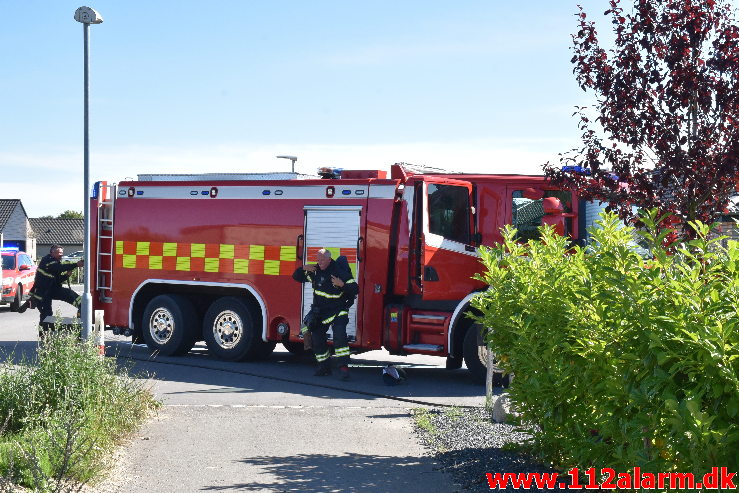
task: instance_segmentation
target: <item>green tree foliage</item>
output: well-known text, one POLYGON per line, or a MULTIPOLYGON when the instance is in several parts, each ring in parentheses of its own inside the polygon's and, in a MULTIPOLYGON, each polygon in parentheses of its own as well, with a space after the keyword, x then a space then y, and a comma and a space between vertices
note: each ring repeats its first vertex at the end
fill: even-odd
POLYGON ((57 217, 60 219, 83 219, 84 217, 83 213, 71 210, 66 210, 57 217))
POLYGON ((650 471, 708 472, 712 466, 726 466, 736 472, 739 459, 739 243, 730 240, 726 246, 708 237, 709 225, 690 223, 696 232, 696 239, 672 245, 670 252, 661 247, 670 230, 659 229, 655 211, 640 217, 647 228, 640 233, 649 253, 646 258, 636 253, 633 228, 624 227, 614 214, 605 214, 592 232, 591 246, 570 248, 566 239, 543 227, 542 240, 516 243, 514 228, 504 229, 504 243, 481 251, 487 271, 479 277, 491 287, 475 299, 473 305, 481 311, 490 346, 506 370, 515 374, 509 394, 546 459, 563 466, 630 468, 637 465, 650 471))

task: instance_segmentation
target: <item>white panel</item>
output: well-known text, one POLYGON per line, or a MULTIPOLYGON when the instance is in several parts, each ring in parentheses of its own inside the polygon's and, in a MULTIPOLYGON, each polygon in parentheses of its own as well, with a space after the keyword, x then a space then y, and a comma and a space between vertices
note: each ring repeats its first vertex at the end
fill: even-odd
MULTIPOLYGON (((275 200, 288 199, 297 199, 306 200, 327 199, 327 185, 297 185, 294 180, 283 184, 276 185, 272 183, 263 185, 219 185, 215 187, 218 191, 216 198, 210 196, 211 184, 195 184, 186 186, 176 185, 167 186, 153 185, 139 182, 136 186, 132 186, 135 190, 135 194, 132 198, 128 196, 129 187, 123 186, 118 189, 118 199, 177 199, 200 200, 241 199, 275 200)), ((334 199, 366 199, 369 188, 367 185, 331 185, 334 189, 334 199)))
POLYGON ((398 188, 394 185, 371 185, 369 190, 370 198, 389 199, 394 199, 398 188))
POLYGON ((587 230, 593 227, 597 227, 595 222, 600 220, 599 214, 605 210, 607 203, 603 202, 595 201, 586 203, 584 208, 585 220, 584 219, 585 227, 585 231, 583 237, 587 236, 588 240, 590 235, 587 232, 587 230))
POLYGON ((413 231, 413 224, 414 202, 414 189, 411 185, 411 187, 405 187, 403 191, 403 200, 406 201, 408 214, 407 215, 408 227, 408 231, 411 232, 413 231))
MULTIPOLYGON (((332 247, 344 249, 356 249, 358 238, 360 234, 360 218, 361 208, 333 207, 317 207, 313 208, 306 208, 306 217, 304 239, 305 248, 303 254, 305 260, 308 248, 332 247)), ((349 322, 347 326, 347 334, 350 341, 355 340, 357 325, 357 299, 349 312, 349 322)), ((309 312, 313 299, 313 291, 310 283, 303 283, 303 307, 302 311, 303 317, 309 312)), ((355 281, 360 285, 360 268, 357 264, 355 281)))

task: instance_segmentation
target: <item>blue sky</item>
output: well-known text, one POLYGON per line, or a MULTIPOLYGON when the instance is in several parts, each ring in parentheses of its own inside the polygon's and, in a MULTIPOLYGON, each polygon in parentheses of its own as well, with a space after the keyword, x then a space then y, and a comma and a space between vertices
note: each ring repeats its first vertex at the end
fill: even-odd
POLYGON ((91 27, 91 180, 119 181, 142 173, 287 171, 291 162, 274 157, 280 154, 297 155, 296 171, 312 174, 319 165, 359 169, 386 169, 397 161, 472 172, 541 173, 541 164, 580 144, 573 106, 592 104, 592 96, 578 89, 569 59, 578 3, 600 23, 602 33, 609 31, 606 0, 459 1, 423 0, 357 2, 320 0, 246 1, 178 1, 94 0, 87 4, 62 0, 0 0, 0 98, 3 116, 0 120, 0 198, 21 198, 30 217, 83 209, 82 162, 82 25, 72 20, 76 8, 85 4, 101 12, 105 23, 91 27))

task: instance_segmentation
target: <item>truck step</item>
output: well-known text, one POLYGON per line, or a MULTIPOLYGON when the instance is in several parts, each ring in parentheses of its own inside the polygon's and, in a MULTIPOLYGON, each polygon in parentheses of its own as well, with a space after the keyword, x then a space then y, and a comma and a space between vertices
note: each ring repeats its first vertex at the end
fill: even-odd
POLYGON ((443 350, 443 346, 439 345, 427 344, 411 344, 407 345, 404 345, 403 348, 405 350, 418 351, 439 352, 443 350))
POLYGON ((441 315, 421 314, 411 314, 411 321, 424 324, 439 325, 444 325, 447 319, 447 317, 441 315))

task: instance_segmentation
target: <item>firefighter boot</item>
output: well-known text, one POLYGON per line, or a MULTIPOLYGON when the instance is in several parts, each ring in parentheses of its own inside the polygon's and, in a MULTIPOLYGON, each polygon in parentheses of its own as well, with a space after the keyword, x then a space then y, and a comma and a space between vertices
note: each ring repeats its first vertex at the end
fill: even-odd
POLYGON ((319 362, 318 368, 314 374, 314 376, 327 376, 332 374, 332 370, 331 369, 329 360, 327 360, 320 363, 319 362))
POLYGON ((345 381, 351 380, 350 379, 349 369, 348 366, 342 366, 339 368, 340 380, 345 381))
POLYGON ((30 306, 30 302, 31 302, 30 298, 20 305, 18 309, 18 313, 24 313, 30 306))
POLYGON ((303 337, 303 342, 304 348, 306 351, 311 350, 313 346, 312 343, 312 336, 310 331, 306 328, 304 328, 305 330, 301 329, 301 333, 303 337))

